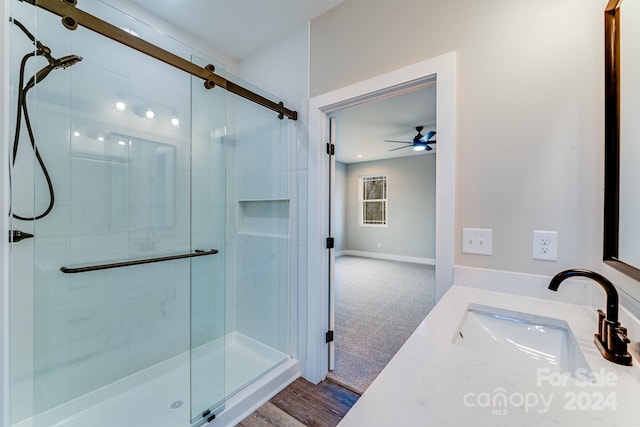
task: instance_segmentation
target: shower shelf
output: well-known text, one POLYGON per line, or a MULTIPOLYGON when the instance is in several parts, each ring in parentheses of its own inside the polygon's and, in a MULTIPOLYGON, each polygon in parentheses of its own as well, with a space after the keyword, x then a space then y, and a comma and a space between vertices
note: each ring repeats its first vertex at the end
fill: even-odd
POLYGON ((209 250, 196 250, 195 252, 159 257, 134 260, 124 261, 112 263, 99 264, 80 267, 61 267, 60 271, 68 274, 94 271, 138 265, 151 263, 168 261, 180 259, 197 257, 217 254, 219 251, 215 249, 209 250))
POLYGON ((248 236, 274 237, 281 238, 289 238, 290 203, 289 199, 259 199, 255 200, 238 200, 238 234, 248 236))

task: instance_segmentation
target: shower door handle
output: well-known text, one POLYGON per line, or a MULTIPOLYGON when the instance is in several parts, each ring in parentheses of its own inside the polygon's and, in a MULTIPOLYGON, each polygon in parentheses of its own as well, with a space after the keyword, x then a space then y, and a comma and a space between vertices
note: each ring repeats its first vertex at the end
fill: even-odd
POLYGON ((22 240, 29 238, 33 238, 34 236, 33 234, 21 231, 22 230, 10 230, 9 233, 9 243, 16 243, 22 240))
POLYGON ((93 271, 117 268, 151 263, 168 261, 189 258, 211 255, 217 254, 219 251, 216 249, 212 249, 208 250, 196 250, 193 252, 181 254, 158 257, 124 261, 100 264, 78 267, 61 267, 60 271, 67 274, 74 273, 88 272, 93 271))

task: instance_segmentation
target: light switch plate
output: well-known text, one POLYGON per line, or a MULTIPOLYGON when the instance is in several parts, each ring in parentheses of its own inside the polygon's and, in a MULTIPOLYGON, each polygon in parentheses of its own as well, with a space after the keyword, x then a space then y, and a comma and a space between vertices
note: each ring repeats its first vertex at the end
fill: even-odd
POLYGON ((462 252, 470 254, 492 255, 492 229, 462 228, 462 252))

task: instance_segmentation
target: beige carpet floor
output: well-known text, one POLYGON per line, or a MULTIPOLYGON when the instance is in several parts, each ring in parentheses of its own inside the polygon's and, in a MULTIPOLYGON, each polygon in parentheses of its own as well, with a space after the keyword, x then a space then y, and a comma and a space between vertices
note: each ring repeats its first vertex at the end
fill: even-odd
POLYGON ((329 373, 329 378, 360 393, 364 392, 426 316, 433 307, 435 295, 434 286, 434 266, 349 256, 343 256, 336 259, 335 287, 336 291, 335 354, 335 370, 329 373))

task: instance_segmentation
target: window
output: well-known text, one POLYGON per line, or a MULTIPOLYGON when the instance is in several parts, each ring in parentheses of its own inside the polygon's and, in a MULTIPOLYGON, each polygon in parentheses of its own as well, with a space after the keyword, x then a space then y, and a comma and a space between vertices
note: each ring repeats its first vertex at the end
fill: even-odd
POLYGON ((387 175, 377 175, 375 176, 363 176, 359 178, 359 200, 360 222, 361 226, 387 226, 387 175))

